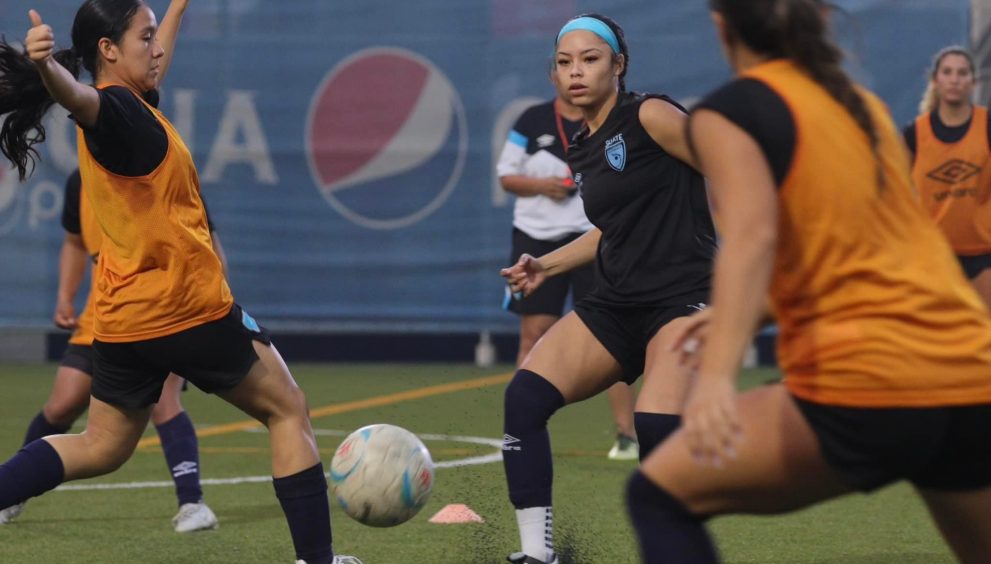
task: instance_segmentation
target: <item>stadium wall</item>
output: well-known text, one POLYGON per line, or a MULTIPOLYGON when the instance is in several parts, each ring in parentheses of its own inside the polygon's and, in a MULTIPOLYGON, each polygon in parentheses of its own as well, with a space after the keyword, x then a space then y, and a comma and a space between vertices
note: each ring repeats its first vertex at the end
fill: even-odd
MULTIPOLYGON (((202 0, 190 4, 171 71, 162 90, 162 108, 184 135, 198 164, 202 188, 230 260, 230 281, 240 304, 280 335, 434 335, 441 344, 456 334, 475 342, 480 333, 512 334, 517 319, 499 308, 505 287, 496 272, 509 258, 512 199, 500 190, 492 172, 496 155, 512 122, 528 103, 551 96, 546 74, 554 34, 567 17, 592 9, 614 16, 626 29, 632 55, 628 84, 632 89, 666 92, 688 104, 730 77, 718 50, 703 2, 686 0, 644 3, 627 0, 525 0, 312 2, 308 0, 202 0)), ((49 138, 33 176, 22 184, 8 168, 0 167, 0 312, 0 327, 36 331, 48 329, 56 291, 63 179, 76 165, 73 128, 64 111, 54 110, 47 121, 49 138)), ((971 25, 988 10, 965 0, 842 0, 833 24, 854 58, 849 68, 888 102, 897 121, 907 123, 914 115, 930 55, 944 44, 966 42, 971 25)), ((78 0, 37 0, 32 3, 65 46, 78 0)), ((0 32, 10 39, 24 36, 27 4, 7 2, 0 5, 0 32)), ((160 16, 168 1, 149 0, 160 16)))

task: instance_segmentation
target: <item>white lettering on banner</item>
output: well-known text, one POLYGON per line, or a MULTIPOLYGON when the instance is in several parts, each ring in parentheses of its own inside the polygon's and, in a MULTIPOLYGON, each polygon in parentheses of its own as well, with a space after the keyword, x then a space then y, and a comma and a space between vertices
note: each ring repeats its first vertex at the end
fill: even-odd
POLYGON ((30 191, 28 213, 28 225, 33 229, 38 228, 41 222, 50 220, 60 216, 63 199, 63 189, 55 183, 48 180, 37 183, 30 191))
POLYGON ((67 111, 57 105, 54 111, 48 112, 45 119, 46 139, 44 147, 55 167, 66 176, 78 166, 78 158, 76 148, 76 131, 75 122, 70 119, 67 111))
POLYGON ((172 123, 178 131, 190 152, 195 154, 194 143, 195 121, 195 107, 196 91, 191 89, 177 89, 173 91, 172 115, 170 119, 172 123))
POLYGON ((278 183, 278 179, 254 100, 254 93, 249 91, 232 90, 227 92, 227 99, 216 137, 211 147, 207 162, 202 175, 203 182, 218 182, 225 168, 232 164, 247 164, 253 168, 256 182, 273 185, 278 183), (243 142, 237 142, 239 132, 243 138, 243 142))

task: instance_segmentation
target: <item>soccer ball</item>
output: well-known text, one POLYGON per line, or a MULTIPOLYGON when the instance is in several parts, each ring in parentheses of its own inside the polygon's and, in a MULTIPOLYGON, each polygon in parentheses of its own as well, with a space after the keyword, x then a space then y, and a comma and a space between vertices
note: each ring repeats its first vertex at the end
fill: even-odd
POLYGON ((426 503, 432 491, 434 469, 430 454, 422 442, 412 433, 400 427, 387 424, 374 424, 356 430, 343 441, 336 451, 331 463, 330 475, 333 485, 333 493, 346 514, 365 525, 383 527, 398 525, 412 518, 426 503))

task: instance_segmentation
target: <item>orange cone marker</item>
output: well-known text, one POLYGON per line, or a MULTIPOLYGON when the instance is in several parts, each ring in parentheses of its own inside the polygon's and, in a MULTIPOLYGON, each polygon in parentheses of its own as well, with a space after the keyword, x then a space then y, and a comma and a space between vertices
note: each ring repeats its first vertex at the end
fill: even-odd
POLYGON ((485 520, 465 504, 449 504, 442 509, 429 519, 429 523, 442 524, 452 524, 476 522, 481 523, 485 520))

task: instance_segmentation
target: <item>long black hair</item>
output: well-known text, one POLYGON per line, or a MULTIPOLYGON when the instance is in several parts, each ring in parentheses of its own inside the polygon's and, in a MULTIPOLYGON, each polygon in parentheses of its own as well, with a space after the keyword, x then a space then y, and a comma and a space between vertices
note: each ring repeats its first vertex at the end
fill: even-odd
MULTIPOLYGON (((574 17, 570 21, 585 17, 596 19, 605 24, 613 33, 616 37, 620 52, 613 55, 614 59, 620 55, 623 57, 624 63, 623 69, 618 77, 619 81, 619 88, 620 92, 626 91, 625 78, 629 67, 630 57, 628 47, 623 29, 612 19, 607 16, 596 13, 585 13, 574 17)), ((555 48, 557 43, 557 36, 555 36, 555 48)))
MULTIPOLYGON (((46 135, 42 120, 54 101, 45 87, 35 65, 27 56, 23 48, 9 43, 0 36, 0 116, 4 119, 0 130, 0 150, 17 168, 20 179, 24 180, 32 171, 39 156, 33 145, 45 141, 46 135)), ((76 13, 71 33, 72 47, 56 51, 52 57, 78 79, 82 67, 95 77, 98 71, 98 44, 101 38, 107 38, 115 44, 119 43, 130 24, 132 17, 143 3, 139 0, 86 0, 76 13)))
MULTIPOLYGON (((847 110, 868 138, 873 154, 877 156, 879 138, 866 103, 842 67, 843 53, 829 37, 824 11, 829 7, 823 0, 710 0, 710 9, 721 14, 728 27, 727 32, 731 41, 739 40, 753 51, 776 58, 788 58, 800 66, 839 103, 847 110)), ((878 178, 880 185, 884 184, 883 172, 878 162, 878 178)))

